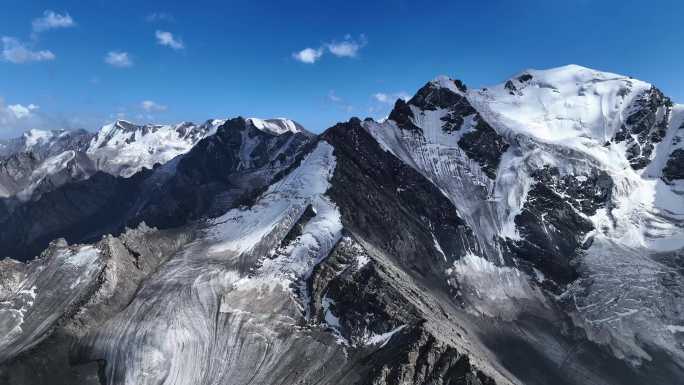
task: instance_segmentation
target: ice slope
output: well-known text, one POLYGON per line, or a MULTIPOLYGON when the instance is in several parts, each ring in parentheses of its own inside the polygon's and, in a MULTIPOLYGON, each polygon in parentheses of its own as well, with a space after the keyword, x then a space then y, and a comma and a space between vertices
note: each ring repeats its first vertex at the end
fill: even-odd
MULTIPOLYGON (((324 195, 335 166, 333 148, 322 141, 294 170, 267 190, 251 208, 234 209, 210 222, 204 235, 174 256, 155 274, 145 282, 130 305, 84 341, 86 359, 105 359, 107 364, 103 372, 109 384, 204 384, 225 383, 242 384, 274 381, 268 378, 301 358, 298 354, 283 354, 287 351, 331 356, 340 353, 331 335, 327 346, 307 336, 307 332, 297 330, 302 314, 291 285, 308 272, 322 255, 327 255, 340 237, 341 225, 335 206, 324 195), (317 215, 290 246, 278 246, 309 204, 317 215), (249 269, 258 260, 263 261, 255 271, 249 269)), ((326 360, 319 356, 320 361, 312 361, 314 373, 326 360)))

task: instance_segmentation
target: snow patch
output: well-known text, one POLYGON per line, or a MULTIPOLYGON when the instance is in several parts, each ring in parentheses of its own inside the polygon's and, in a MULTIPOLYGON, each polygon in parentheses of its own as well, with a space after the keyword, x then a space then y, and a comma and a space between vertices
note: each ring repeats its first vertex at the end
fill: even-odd
POLYGON ((256 118, 250 118, 246 120, 259 130, 275 135, 281 135, 288 132, 293 133, 303 132, 302 131, 295 122, 289 119, 282 118, 272 119, 267 119, 267 120, 256 118))
POLYGON ((394 335, 404 329, 408 325, 402 325, 394 329, 385 333, 379 334, 375 334, 368 337, 364 339, 364 344, 368 346, 372 345, 376 345, 380 344, 379 348, 383 348, 391 339, 394 335))

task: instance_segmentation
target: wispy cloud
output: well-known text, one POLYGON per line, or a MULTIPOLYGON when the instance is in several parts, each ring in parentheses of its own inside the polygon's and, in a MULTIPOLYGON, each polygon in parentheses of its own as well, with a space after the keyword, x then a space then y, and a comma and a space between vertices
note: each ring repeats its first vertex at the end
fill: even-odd
POLYGON ((128 53, 126 52, 115 51, 111 51, 107 53, 104 59, 106 63, 114 67, 121 68, 127 68, 133 66, 133 62, 128 53))
POLYGON ((39 109, 38 105, 30 104, 26 106, 19 104, 12 105, 7 105, 7 112, 12 114, 16 119, 24 119, 30 117, 35 110, 39 109))
POLYGON ((49 50, 36 50, 34 47, 38 40, 38 33, 53 29, 74 27, 76 24, 72 17, 67 13, 62 14, 56 13, 50 10, 45 10, 42 17, 37 18, 32 21, 31 43, 24 42, 14 37, 8 36, 1 37, 2 47, 0 54, 0 61, 4 61, 19 64, 31 62, 50 61, 56 58, 55 54, 49 50))
POLYGON ((63 28, 67 28, 75 26, 76 24, 73 19, 68 13, 62 14, 56 13, 50 10, 45 10, 42 17, 34 19, 32 23, 33 32, 41 32, 46 31, 52 29, 63 28))
POLYGON ((393 104, 397 99, 408 100, 411 96, 407 93, 403 91, 395 93, 386 93, 380 92, 373 94, 373 98, 379 102, 387 104, 393 104))
POLYGON ((303 63, 312 64, 318 61, 327 52, 337 57, 353 58, 359 56, 359 52, 367 43, 367 38, 362 33, 357 40, 350 35, 346 35, 342 41, 333 41, 322 45, 318 48, 314 48, 308 47, 292 54, 293 58, 303 63))
POLYGON ((174 37, 172 33, 170 32, 157 30, 155 33, 158 45, 167 46, 175 50, 181 50, 185 48, 183 41, 179 38, 174 37))
POLYGON ((293 53, 293 57, 297 60, 303 63, 312 64, 319 60, 323 53, 323 49, 321 48, 316 49, 312 48, 306 48, 298 52, 293 53))
POLYGON ((351 113, 354 109, 354 108, 351 104, 347 103, 344 99, 336 94, 335 90, 330 90, 327 95, 327 98, 329 102, 330 102, 337 107, 343 110, 347 113, 351 113))
POLYGON ((367 44, 367 40, 365 35, 361 34, 359 39, 353 39, 350 35, 346 35, 343 41, 338 42, 334 41, 326 45, 330 53, 338 57, 351 57, 349 58, 357 57, 360 50, 363 47, 367 44))
POLYGON ((159 104, 151 100, 145 100, 140 103, 140 107, 147 112, 158 112, 165 111, 167 110, 167 106, 159 104))
POLYGON ((33 50, 26 44, 13 37, 4 36, 1 40, 3 46, 0 58, 5 61, 17 64, 32 62, 55 60, 55 56, 50 50, 33 50))
POLYGON ((334 90, 330 90, 328 94, 328 100, 335 103, 340 102, 342 102, 342 98, 341 98, 338 96, 336 94, 334 90))
POLYGON ((146 17, 146 21, 151 22, 149 23, 162 22, 174 22, 175 20, 174 16, 172 14, 165 12, 153 12, 146 17))

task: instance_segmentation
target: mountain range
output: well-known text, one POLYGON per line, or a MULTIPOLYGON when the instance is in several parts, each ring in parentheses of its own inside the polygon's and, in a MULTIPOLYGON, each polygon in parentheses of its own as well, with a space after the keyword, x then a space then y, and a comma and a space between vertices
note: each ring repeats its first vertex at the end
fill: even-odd
POLYGON ((0 250, 0 322, 0 384, 457 384, 461 385, 526 384, 678 384, 684 376, 684 105, 675 104, 652 84, 625 76, 570 65, 546 70, 526 70, 493 87, 470 89, 461 81, 442 76, 428 82, 409 100, 398 99, 386 120, 352 118, 315 135, 291 119, 211 119, 202 124, 140 125, 120 120, 97 131, 29 131, 19 138, 0 142, 0 250))

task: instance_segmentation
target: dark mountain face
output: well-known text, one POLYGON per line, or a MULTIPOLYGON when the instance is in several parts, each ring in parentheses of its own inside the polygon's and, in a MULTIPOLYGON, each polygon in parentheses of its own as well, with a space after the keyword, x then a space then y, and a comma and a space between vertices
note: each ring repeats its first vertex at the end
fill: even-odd
POLYGON ((167 168, 175 167, 174 171, 167 171, 163 166, 157 173, 162 174, 168 179, 161 181, 153 178, 143 187, 146 189, 145 198, 138 203, 132 220, 128 223, 144 221, 148 224, 162 228, 174 227, 195 219, 220 215, 230 208, 246 203, 256 194, 262 191, 278 173, 290 166, 305 145, 312 140, 312 136, 304 131, 297 133, 287 133, 276 135, 258 129, 242 118, 236 118, 228 121, 218 129, 216 134, 203 139, 187 154, 180 158, 167 168))
POLYGON ((672 152, 663 171, 663 178, 667 180, 667 181, 684 180, 684 149, 678 148, 672 152))
MULTIPOLYGON (((461 82, 441 77, 424 85, 411 100, 397 102, 387 121, 350 119, 314 137, 289 120, 231 119, 174 159, 126 178, 100 172, 82 181, 49 185, 31 200, 3 199, 0 213, 0 249, 24 260, 46 249, 30 264, 7 259, 0 262, 0 336, 0 382, 23 384, 409 384, 491 385, 496 384, 675 384, 684 374, 684 352, 681 348, 684 281, 682 271, 684 204, 680 170, 684 111, 647 83, 573 65, 545 71, 530 70, 488 89, 470 90, 461 82)), ((109 138, 115 150, 124 136, 117 132, 109 138)), ((132 126, 134 132, 161 128, 132 126)), ((31 155, 13 162, 32 164, 31 155)))
POLYGON ((117 233, 125 223, 126 214, 131 208, 131 198, 140 195, 139 185, 150 175, 149 170, 133 178, 126 179, 99 172, 93 175, 89 179, 73 183, 69 183, 42 195, 38 200, 22 202, 15 198, 4 199, 0 200, 0 222, 5 230, 0 233, 0 247, 3 257, 10 257, 23 261, 29 260, 45 249, 50 241, 56 238, 65 238, 72 242, 85 242, 94 240, 107 233, 117 233))

